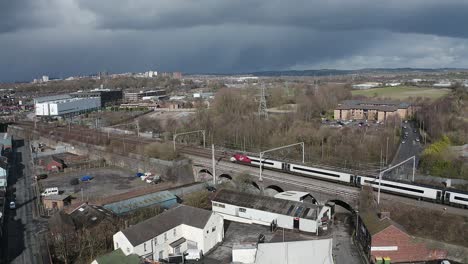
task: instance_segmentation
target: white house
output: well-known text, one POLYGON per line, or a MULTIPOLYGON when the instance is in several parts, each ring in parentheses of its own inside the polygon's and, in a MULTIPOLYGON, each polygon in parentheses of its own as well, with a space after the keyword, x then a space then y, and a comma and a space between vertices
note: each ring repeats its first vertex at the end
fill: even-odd
POLYGON ((238 192, 230 190, 220 190, 212 201, 212 210, 222 215, 224 219, 239 222, 253 224, 258 224, 270 226, 274 226, 314 233, 318 233, 319 227, 327 225, 328 221, 331 217, 331 207, 325 206, 320 206, 310 203, 306 203, 264 196, 238 192))
POLYGON ((203 254, 209 251, 218 243, 222 242, 224 235, 224 226, 222 217, 210 211, 183 205, 180 205, 176 207, 121 231, 113 235, 114 249, 121 248, 125 255, 136 254, 141 257, 147 258, 155 260, 164 259, 171 255, 178 255, 184 252, 188 249, 198 249, 203 254))

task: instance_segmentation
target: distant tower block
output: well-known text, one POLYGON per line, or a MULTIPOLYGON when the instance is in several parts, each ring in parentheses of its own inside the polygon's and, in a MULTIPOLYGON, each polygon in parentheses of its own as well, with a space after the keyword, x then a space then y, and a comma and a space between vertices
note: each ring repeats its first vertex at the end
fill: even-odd
POLYGON ((265 89, 266 89, 264 84, 262 84, 261 88, 261 92, 260 96, 259 105, 258 114, 260 118, 264 118, 267 119, 268 117, 267 107, 266 102, 266 93, 265 89))

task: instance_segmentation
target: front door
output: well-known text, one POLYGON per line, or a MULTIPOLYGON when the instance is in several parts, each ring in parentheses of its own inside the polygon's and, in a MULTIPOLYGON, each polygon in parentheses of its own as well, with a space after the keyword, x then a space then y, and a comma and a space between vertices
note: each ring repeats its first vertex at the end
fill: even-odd
POLYGON ((299 229, 299 218, 294 218, 294 222, 293 225, 294 229, 299 229))
POLYGON ((174 255, 180 255, 181 251, 181 246, 180 245, 174 248, 174 255))

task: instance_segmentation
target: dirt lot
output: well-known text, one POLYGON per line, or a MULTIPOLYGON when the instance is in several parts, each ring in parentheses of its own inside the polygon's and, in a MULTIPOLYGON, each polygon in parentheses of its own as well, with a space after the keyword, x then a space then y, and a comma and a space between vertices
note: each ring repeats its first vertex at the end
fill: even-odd
POLYGON ((78 198, 81 198, 81 189, 83 189, 83 198, 94 199, 122 193, 141 187, 149 185, 135 176, 135 172, 130 171, 119 168, 111 167, 113 168, 104 168, 90 169, 79 172, 72 172, 65 174, 50 174, 48 178, 40 181, 41 188, 58 187, 60 191, 62 191, 67 194, 71 194, 78 198), (77 185, 71 185, 70 182, 73 178, 79 178, 85 175, 89 175, 95 177, 89 182, 81 182, 77 185))

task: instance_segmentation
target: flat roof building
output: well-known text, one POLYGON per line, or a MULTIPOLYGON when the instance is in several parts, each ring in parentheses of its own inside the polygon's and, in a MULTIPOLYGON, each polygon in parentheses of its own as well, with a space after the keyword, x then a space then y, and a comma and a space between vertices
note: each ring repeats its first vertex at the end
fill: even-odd
POLYGON ((123 98, 123 94, 122 90, 114 90, 101 88, 97 88, 89 91, 82 91, 76 92, 71 94, 72 97, 85 98, 100 97, 101 107, 104 107, 120 103, 121 102, 123 98))
POLYGON ((100 97, 90 97, 88 98, 74 98, 58 99, 39 102, 35 103, 35 115, 45 117, 51 117, 71 115, 82 113, 90 111, 95 110, 101 107, 100 97))
POLYGON ((373 101, 347 100, 342 102, 335 108, 334 113, 334 119, 337 120, 367 120, 384 121, 388 118, 392 116, 397 116, 402 119, 406 119, 414 114, 414 107, 410 104, 405 102, 389 101, 373 101))
POLYGON ((160 99, 167 97, 166 92, 166 90, 162 89, 158 89, 154 90, 150 90, 130 91, 125 91, 124 94, 124 101, 129 102, 133 102, 143 100, 143 97, 156 97, 160 99))
POLYGON ((326 222, 322 223, 322 219, 328 220, 331 216, 331 208, 327 206, 320 206, 313 204, 305 203, 246 193, 223 189, 219 191, 212 201, 212 210, 222 215, 224 219, 244 223, 264 225, 274 227, 280 227, 314 233, 317 233, 320 226, 328 224, 326 222))
POLYGON ((135 210, 152 206, 158 206, 162 208, 169 208, 177 204, 177 197, 169 191, 161 191, 131 198, 103 205, 105 206, 103 207, 109 210, 118 215, 126 214, 135 210))

